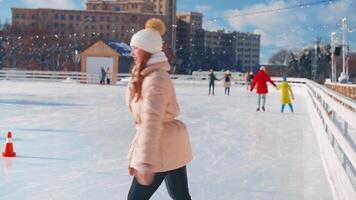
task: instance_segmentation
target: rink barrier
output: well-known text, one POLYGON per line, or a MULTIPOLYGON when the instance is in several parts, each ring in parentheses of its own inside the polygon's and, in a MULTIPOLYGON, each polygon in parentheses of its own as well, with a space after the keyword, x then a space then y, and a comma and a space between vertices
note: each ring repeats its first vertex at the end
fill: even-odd
MULTIPOLYGON (((329 90, 325 87, 307 79, 306 82, 307 95, 311 98, 306 98, 310 106, 310 117, 316 133, 320 147, 320 152, 324 167, 333 193, 334 199, 343 200, 356 199, 356 170, 355 172, 356 160, 355 145, 349 134, 351 129, 356 130, 356 121, 355 104, 329 90), (344 122, 344 126, 338 126, 335 119, 336 114, 344 122)), ((352 132, 351 134, 355 134, 356 132, 352 132)))
POLYGON ((52 82, 67 80, 71 80, 75 82, 79 82, 82 80, 93 78, 88 75, 89 74, 78 72, 67 72, 45 71, 27 71, 7 70, 0 70, 0 80, 15 80, 32 81, 30 80, 37 81, 54 81, 52 82))
POLYGON ((353 99, 356 100, 356 85, 354 84, 349 84, 331 83, 327 82, 326 81, 325 86, 333 90, 338 92, 343 95, 353 99))
MULTIPOLYGON (((67 82, 86 83, 97 84, 100 82, 100 78, 98 75, 94 75, 85 73, 77 72, 67 72, 45 71, 30 71, 8 70, 0 70, 0 80, 8 80, 31 81, 41 81, 62 82, 69 81, 67 82)), ((194 85, 204 85, 208 84, 208 80, 206 77, 187 75, 171 75, 172 80, 174 83, 194 85)), ((121 73, 117 75, 118 84, 123 84, 127 83, 130 76, 130 74, 126 73, 121 73)), ((238 80, 234 83, 242 85, 246 83, 242 80, 238 80)), ((216 83, 218 85, 223 83, 223 80, 216 83)))

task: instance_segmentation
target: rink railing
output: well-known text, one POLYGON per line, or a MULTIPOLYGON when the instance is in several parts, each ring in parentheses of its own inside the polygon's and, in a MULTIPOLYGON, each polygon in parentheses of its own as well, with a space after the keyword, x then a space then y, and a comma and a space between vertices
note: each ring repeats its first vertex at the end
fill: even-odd
POLYGON ((356 173, 355 169, 356 165, 356 148, 355 144, 356 138, 356 106, 355 102, 351 101, 331 90, 310 80, 305 80, 307 92, 307 95, 311 98, 306 98, 310 106, 310 117, 316 132, 320 147, 320 153, 333 193, 335 199, 356 199, 356 173))
POLYGON ((325 85, 327 87, 338 92, 340 92, 339 93, 356 100, 356 84, 348 84, 334 83, 326 82, 325 85))
MULTIPOLYGON (((85 73, 77 72, 68 72, 46 71, 31 71, 9 70, 0 70, 0 80, 7 80, 38 81, 48 81, 57 82, 66 81, 88 83, 99 83, 101 78, 97 75, 85 73)), ((182 84, 197 85, 206 85, 208 81, 207 77, 202 76, 188 75, 178 75, 172 74, 171 77, 173 82, 182 84)), ((116 75, 119 84, 126 83, 130 75, 131 74, 125 73, 121 73, 116 75)), ((240 77, 235 77, 234 84, 244 85, 246 83, 243 77, 239 76, 240 77)), ((298 84, 306 82, 303 79, 295 78, 290 78, 289 82, 298 84)), ((274 78, 272 80, 281 81, 281 78, 274 78)), ((221 84, 224 81, 218 81, 217 85, 221 84)), ((217 78, 223 78, 222 77, 217 78)))
POLYGON ((37 81, 51 81, 53 82, 67 80, 77 81, 79 82, 83 80, 98 80, 98 78, 94 77, 92 77, 89 75, 85 73, 77 72, 67 72, 45 71, 27 71, 7 70, 0 70, 0 80, 15 80, 32 81, 30 80, 37 81))

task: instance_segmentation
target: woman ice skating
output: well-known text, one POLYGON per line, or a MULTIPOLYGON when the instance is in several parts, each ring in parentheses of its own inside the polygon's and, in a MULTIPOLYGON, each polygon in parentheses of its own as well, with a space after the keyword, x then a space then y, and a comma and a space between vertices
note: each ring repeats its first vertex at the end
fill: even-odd
POLYGON ((293 106, 291 102, 291 98, 290 98, 291 96, 293 100, 294 98, 294 96, 291 88, 287 81, 287 77, 285 75, 283 78, 283 82, 276 88, 279 90, 281 90, 281 113, 285 112, 284 111, 285 105, 288 104, 291 111, 292 112, 294 112, 293 106))
POLYGON ((254 76, 254 75, 252 71, 248 72, 247 72, 245 77, 246 83, 246 89, 248 90, 250 85, 251 85, 252 80, 253 82, 254 76))
POLYGON ((250 71, 249 76, 249 84, 251 84, 251 82, 252 82, 254 78, 254 74, 253 71, 250 71))
POLYGON ((146 22, 145 28, 132 36, 131 41, 132 53, 135 63, 127 89, 126 102, 135 119, 136 127, 136 134, 132 142, 128 156, 129 164, 129 174, 134 176, 130 190, 128 194, 128 200, 148 200, 159 187, 164 180, 169 194, 172 199, 183 200, 190 200, 191 198, 189 193, 186 166, 192 159, 191 145, 186 125, 182 122, 176 119, 180 111, 177 103, 175 91, 168 72, 170 68, 167 57, 162 50, 162 37, 166 29, 164 23, 159 19, 151 19, 146 22))
POLYGON ((270 76, 266 73, 266 68, 262 66, 259 71, 256 75, 251 84, 250 91, 252 92, 255 86, 257 85, 257 89, 256 93, 258 94, 258 107, 256 110, 256 111, 260 111, 261 103, 261 98, 262 100, 262 110, 265 111, 266 95, 268 92, 267 82, 269 82, 276 87, 275 83, 271 80, 270 76))
POLYGON ((112 73, 109 67, 108 67, 106 71, 106 75, 107 73, 106 77, 106 81, 108 85, 110 85, 110 81, 112 76, 112 73))
POLYGON ((106 71, 105 71, 104 67, 101 67, 101 71, 100 84, 105 84, 106 71))
POLYGON ((212 70, 211 68, 208 73, 209 79, 209 96, 210 94, 215 95, 214 90, 215 92, 215 86, 214 88, 215 84, 215 80, 218 80, 215 75, 214 72, 213 68, 212 70))
POLYGON ((250 77, 249 72, 246 72, 245 77, 244 76, 245 80, 246 90, 250 89, 249 88, 250 77))
POLYGON ((225 73, 224 77, 221 78, 224 80, 225 94, 225 95, 229 95, 230 93, 230 89, 232 80, 234 80, 234 78, 233 78, 231 73, 228 69, 225 73))

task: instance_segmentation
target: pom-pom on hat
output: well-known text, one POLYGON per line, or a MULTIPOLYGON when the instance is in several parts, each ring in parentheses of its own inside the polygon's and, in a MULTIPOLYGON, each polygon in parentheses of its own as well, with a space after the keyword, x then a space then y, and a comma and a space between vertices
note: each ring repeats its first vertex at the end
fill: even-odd
POLYGON ((166 27, 164 23, 161 19, 156 18, 152 18, 148 20, 145 24, 145 29, 154 29, 159 32, 162 37, 166 31, 166 27))
POLYGON ((152 18, 147 21, 144 29, 134 34, 131 39, 130 46, 139 48, 144 50, 149 53, 153 54, 162 51, 163 42, 161 36, 165 33, 166 29, 165 25, 162 20, 156 18, 152 18))

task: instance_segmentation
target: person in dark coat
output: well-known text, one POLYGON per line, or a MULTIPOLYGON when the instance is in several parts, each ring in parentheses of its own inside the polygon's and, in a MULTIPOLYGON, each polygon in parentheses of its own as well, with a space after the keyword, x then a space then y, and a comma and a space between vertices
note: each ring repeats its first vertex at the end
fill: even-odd
POLYGON ((251 85, 252 80, 253 82, 254 76, 254 75, 252 71, 250 71, 249 76, 249 82, 251 85))
POLYGON ((257 85, 257 89, 256 93, 258 94, 258 107, 256 110, 256 111, 260 111, 261 99, 262 97, 262 110, 265 111, 266 95, 268 92, 267 82, 269 82, 277 88, 276 84, 271 80, 270 76, 266 73, 266 69, 265 67, 261 67, 259 71, 256 75, 251 84, 250 91, 252 92, 255 86, 257 85))
POLYGON ((208 74, 209 78, 209 96, 210 94, 214 95, 215 94, 214 92, 215 80, 218 80, 215 75, 213 69, 210 69, 208 74))
POLYGON ((101 67, 101 77, 100 84, 105 84, 106 71, 105 71, 104 67, 101 67))

